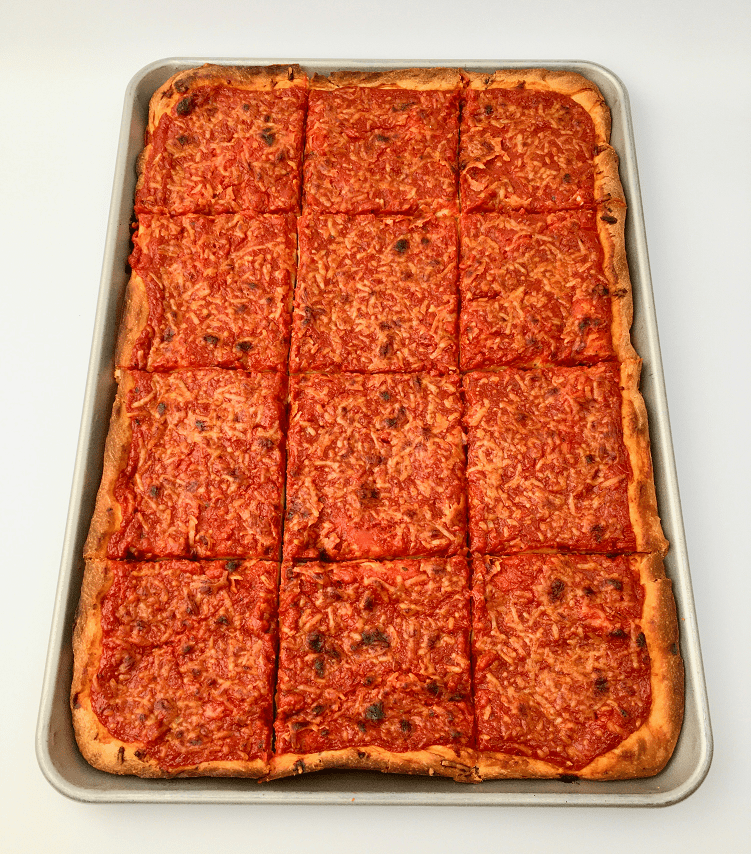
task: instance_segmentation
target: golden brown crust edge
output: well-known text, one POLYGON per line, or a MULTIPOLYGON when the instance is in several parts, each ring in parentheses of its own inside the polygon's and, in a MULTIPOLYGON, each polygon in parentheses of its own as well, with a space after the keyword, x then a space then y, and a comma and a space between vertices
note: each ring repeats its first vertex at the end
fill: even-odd
POLYGON ((551 763, 495 752, 477 753, 477 769, 480 779, 541 778, 572 777, 595 780, 632 779, 653 776, 663 769, 673 753, 682 726, 684 707, 684 669, 678 646, 678 626, 671 582, 665 576, 662 558, 658 555, 632 555, 631 560, 636 564, 645 594, 641 624, 650 656, 652 701, 649 715, 644 724, 614 749, 595 759, 582 769, 572 774, 551 763))
POLYGON ((475 751, 465 748, 458 751, 444 746, 431 746, 422 750, 397 753, 374 746, 364 746, 357 748, 346 748, 307 754, 285 754, 272 757, 269 773, 262 782, 307 773, 330 769, 373 770, 388 773, 449 777, 459 782, 480 782, 475 773, 475 751))
POLYGON ((124 305, 115 352, 115 363, 116 367, 146 369, 146 364, 137 364, 134 360, 134 349, 148 323, 149 317, 149 308, 147 292, 144 281, 139 274, 133 272, 127 285, 124 305))
POLYGON ((130 420, 127 413, 127 397, 134 384, 134 379, 130 373, 123 371, 117 371, 119 383, 116 397, 113 406, 104 453, 102 477, 96 500, 95 508, 84 549, 84 559, 105 559, 107 552, 107 546, 111 535, 120 529, 122 522, 122 511, 114 493, 115 484, 120 473, 125 468, 128 459, 132 432, 130 420))
POLYGON ((141 744, 124 742, 112 736, 102 724, 91 707, 91 687, 98 668, 102 647, 101 612, 102 602, 113 581, 113 575, 105 560, 93 560, 86 563, 81 595, 73 635, 74 669, 70 700, 75 735, 81 753, 86 761, 99 770, 120 775, 134 775, 146 778, 162 778, 203 776, 222 777, 260 777, 268 771, 268 764, 261 760, 201 763, 197 765, 165 770, 152 759, 138 755, 141 744))
POLYGON ((383 72, 334 71, 327 77, 316 74, 311 78, 310 89, 332 90, 342 87, 350 87, 396 89, 404 89, 418 91, 427 91, 431 90, 446 91, 459 90, 466 76, 462 70, 455 68, 437 67, 435 68, 417 68, 399 69, 383 72))
POLYGON ((576 72, 551 70, 539 68, 518 69, 498 70, 490 74, 486 73, 468 72, 469 88, 481 90, 499 88, 525 88, 534 90, 555 92, 570 97, 586 109, 594 122, 597 145, 609 144, 611 127, 611 116, 610 111, 598 87, 591 81, 576 72))
POLYGON ((616 203, 611 203, 598 206, 595 213, 599 238, 603 251, 603 268, 611 299, 611 335, 614 352, 618 361, 638 358, 631 342, 630 330, 633 318, 633 303, 632 290, 626 255, 624 231, 626 214, 626 206, 616 203))
POLYGON ((629 506, 632 526, 636 537, 636 551, 664 555, 668 549, 668 542, 664 536, 658 511, 652 464, 647 413, 643 398, 639 390, 639 380, 641 369, 641 359, 631 359, 621 363, 622 409, 622 421, 623 437, 631 465, 632 475, 628 487, 629 506))

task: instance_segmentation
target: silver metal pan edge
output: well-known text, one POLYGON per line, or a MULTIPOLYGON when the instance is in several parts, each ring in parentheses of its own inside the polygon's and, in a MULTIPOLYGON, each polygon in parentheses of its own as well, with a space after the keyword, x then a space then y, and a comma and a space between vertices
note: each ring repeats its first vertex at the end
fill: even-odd
POLYGON ((399 60, 171 59, 154 62, 135 74, 126 91, 87 382, 36 734, 36 753, 41 770, 52 785, 65 796, 84 802, 230 803, 515 806, 664 806, 679 802, 696 790, 710 770, 713 746, 709 712, 669 420, 628 95, 621 80, 605 67, 587 61, 399 60), (665 533, 671 544, 665 567, 674 587, 686 676, 686 706, 683 727, 674 755, 665 770, 653 778, 610 782, 543 780, 511 780, 489 781, 473 786, 442 779, 361 772, 330 771, 260 785, 252 780, 210 778, 155 780, 116 776, 94 770, 80 755, 74 738, 68 699, 72 673, 72 630, 83 571, 82 551, 100 479, 109 415, 114 398, 113 355, 125 285, 135 182, 135 160, 142 147, 150 96, 171 74, 206 62, 231 65, 263 65, 296 62, 309 72, 327 73, 340 69, 378 70, 422 66, 453 66, 481 72, 501 68, 541 67, 579 72, 598 85, 610 107, 613 119, 612 142, 620 157, 620 172, 629 208, 626 230, 627 251, 634 293, 633 343, 643 360, 641 389, 648 409, 658 503, 665 533))

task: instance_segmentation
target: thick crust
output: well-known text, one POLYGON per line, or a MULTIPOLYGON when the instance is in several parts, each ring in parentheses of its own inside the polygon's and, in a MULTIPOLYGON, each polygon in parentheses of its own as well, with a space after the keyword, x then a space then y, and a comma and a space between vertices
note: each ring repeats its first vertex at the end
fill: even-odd
POLYGON ((632 359, 621 363, 622 409, 623 438, 629 455, 632 473, 628 488, 630 515, 638 552, 665 554, 669 545, 663 534, 657 506, 652 464, 646 407, 638 388, 642 360, 632 359))
POLYGON ((596 203, 604 204, 613 203, 625 205, 625 196, 619 174, 619 159, 615 150, 609 145, 599 145, 594 157, 594 197, 596 203))
POLYGON ((599 205, 596 214, 596 223, 600 241, 603 251, 603 269, 610 293, 612 318, 611 323, 611 333, 614 352, 619 362, 638 357, 631 343, 630 331, 633 318, 633 298, 625 247, 624 230, 626 214, 626 206, 616 203, 599 205))
POLYGON ((131 276, 126 291, 124 307, 115 354, 115 365, 121 367, 145 370, 147 366, 147 352, 139 353, 135 349, 148 323, 149 317, 149 311, 148 298, 144 281, 141 276, 134 272, 131 276))
POLYGON ((114 493, 115 484, 120 473, 127 464, 132 434, 132 429, 126 406, 127 396, 134 384, 132 375, 118 371, 119 385, 112 412, 105 448, 101 483, 98 491, 95 508, 86 542, 84 546, 84 559, 106 558, 108 540, 112 534, 121 528, 122 520, 122 511, 114 493))
POLYGON ((547 762, 499 753, 477 753, 477 769, 480 779, 523 778, 552 778, 559 777, 601 780, 628 779, 653 776, 663 769, 672 755, 682 725, 684 706, 684 670, 678 644, 678 627, 671 582, 666 578, 661 556, 653 554, 632 556, 645 593, 641 625, 650 657, 652 698, 649 716, 643 724, 617 747, 597 758, 574 774, 563 772, 560 767, 547 762))
POLYGON ((386 72, 368 72, 348 71, 332 72, 327 78, 316 74, 311 80, 310 89, 334 89, 342 87, 353 87, 414 90, 419 91, 435 90, 442 91, 459 90, 466 75, 460 69, 444 68, 412 68, 410 69, 397 69, 386 72))
POLYGON ((270 764, 270 772, 263 780, 269 780, 329 769, 373 770, 385 773, 392 773, 449 777, 460 782, 480 782, 475 773, 475 752, 467 749, 458 752, 446 747, 432 746, 419 751, 396 753, 378 747, 366 746, 306 754, 286 754, 273 757, 270 764))
POLYGON ((261 67, 222 66, 207 64, 198 68, 178 73, 165 82, 155 93, 151 100, 148 129, 150 134, 154 132, 162 116, 173 108, 193 89, 204 86, 223 85, 248 91, 266 91, 296 87, 307 88, 307 77, 299 65, 280 65, 261 67))
POLYGON ((532 90, 554 92, 568 96, 585 108, 592 118, 595 126, 597 145, 609 144, 611 125, 611 117, 609 109, 597 86, 585 77, 574 72, 534 69, 499 70, 491 74, 473 72, 467 74, 470 88, 478 90, 504 88, 526 88, 532 90))
POLYGON ((82 755, 93 767, 106 772, 121 775, 135 775, 146 778, 160 778, 202 776, 227 777, 261 777, 269 768, 263 760, 216 762, 206 762, 167 771, 151 758, 139 754, 144 745, 140 743, 127 743, 113 737, 101 723, 91 707, 91 686, 98 668, 102 649, 101 605, 113 581, 113 574, 105 560, 87 560, 73 636, 74 670, 71 692, 71 706, 75 735, 82 755))

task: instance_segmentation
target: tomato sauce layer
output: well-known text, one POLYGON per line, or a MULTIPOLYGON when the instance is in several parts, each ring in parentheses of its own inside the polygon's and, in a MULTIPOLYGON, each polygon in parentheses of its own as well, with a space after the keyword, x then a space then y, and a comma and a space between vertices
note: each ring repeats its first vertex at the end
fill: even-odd
POLYGON ((467 90, 462 117, 460 163, 460 186, 463 211, 488 211, 509 208, 523 208, 530 211, 547 211, 580 208, 594 204, 594 159, 596 147, 594 123, 585 109, 567 96, 551 92, 498 88, 481 91, 472 89, 467 90))
POLYGON ((611 292, 603 271, 603 252, 597 231, 594 210, 544 214, 512 212, 505 214, 471 214, 462 216, 460 230, 460 285, 462 304, 460 332, 462 369, 467 370, 505 365, 532 367, 539 364, 585 364, 614 359, 611 326, 611 292))
POLYGON ((211 562, 167 561, 141 564, 109 562, 108 569, 114 579, 102 605, 102 654, 91 691, 92 708, 103 725, 115 738, 127 743, 142 743, 136 756, 154 760, 165 770, 204 763, 267 758, 271 748, 272 705, 276 639, 275 620, 277 564, 269 562, 211 562))
POLYGON ((399 216, 308 214, 300 220, 300 263, 295 297, 290 370, 359 371, 363 372, 436 370, 443 372, 458 368, 456 329, 458 302, 457 279, 458 244, 455 221, 448 218, 414 218, 399 216))
POLYGON ((126 367, 155 370, 210 366, 251 370, 284 370, 289 338, 290 311, 296 259, 295 218, 290 215, 247 216, 235 214, 212 217, 190 215, 174 217, 144 214, 140 218, 130 262, 134 274, 142 279, 148 305, 148 322, 126 367))
POLYGON ((469 653, 469 599, 467 562, 461 557, 446 559, 406 560, 393 562, 305 563, 283 566, 280 600, 280 658, 275 729, 277 753, 306 753, 369 745, 400 753, 433 745, 472 746, 472 714, 469 653))
POLYGON ((504 554, 541 549, 602 552, 634 551, 637 545, 630 519, 628 489, 631 467, 623 440, 619 365, 607 363, 590 367, 561 367, 532 370, 508 368, 495 373, 475 372, 465 374, 464 383, 467 404, 469 523, 471 549, 479 553, 504 554))
POLYGON ((383 212, 394 213, 415 213, 421 208, 456 211, 459 116, 459 91, 418 91, 353 87, 343 87, 332 91, 311 90, 309 99, 304 170, 304 208, 347 213, 383 212))
POLYGON ((292 377, 287 476, 287 492, 284 550, 285 558, 349 559, 457 554, 464 547, 466 531, 464 487, 464 457, 458 377, 438 377, 425 374, 311 375, 292 377))
POLYGON ((278 374, 253 374, 215 369, 195 369, 162 374, 131 372, 134 383, 125 403, 132 434, 128 460, 115 485, 115 497, 122 509, 123 519, 121 529, 112 535, 108 547, 109 558, 198 557, 278 557, 280 543, 283 478, 282 394, 284 378, 278 374))
POLYGON ((135 208, 137 215, 146 212, 178 214, 192 213, 215 214, 249 211, 264 212, 294 211, 299 207, 304 114, 307 92, 301 87, 252 92, 218 85, 196 87, 160 120, 145 151, 142 180, 136 194, 135 208))
POLYGON ((650 657, 640 623, 644 596, 635 562, 638 558, 591 555, 529 555, 498 558, 475 558, 473 569, 473 654, 478 751, 495 751, 549 762, 565 770, 576 771, 619 744, 647 720, 651 703, 650 657))

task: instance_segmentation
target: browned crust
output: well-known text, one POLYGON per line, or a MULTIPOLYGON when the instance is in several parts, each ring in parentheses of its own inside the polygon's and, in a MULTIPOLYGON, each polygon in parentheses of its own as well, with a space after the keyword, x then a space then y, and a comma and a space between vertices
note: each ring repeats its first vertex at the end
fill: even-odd
POLYGON ((91 707, 91 687, 98 668, 102 647, 101 610, 102 603, 113 582, 113 573, 105 560, 87 560, 73 636, 74 670, 70 699, 75 735, 80 751, 86 761, 99 770, 120 775, 135 775, 146 778, 162 778, 203 776, 226 777, 261 777, 269 768, 263 760, 216 762, 206 762, 167 771, 151 758, 137 756, 144 744, 124 742, 112 736, 102 724, 91 707))
POLYGON ((373 770, 389 773, 450 777, 459 782, 479 782, 474 770, 475 752, 469 749, 454 750, 444 746, 431 746, 422 750, 397 753, 373 746, 356 747, 305 754, 287 754, 274 756, 270 763, 270 771, 263 781, 329 769, 373 770))
POLYGON ((409 68, 383 72, 339 71, 332 72, 328 77, 315 74, 310 83, 310 89, 327 89, 331 90, 342 87, 381 88, 386 89, 404 89, 418 91, 426 91, 431 90, 446 91, 459 90, 465 78, 465 73, 459 69, 449 68, 409 68))
POLYGON ((132 434, 131 424, 127 411, 127 397, 134 384, 134 379, 130 373, 117 371, 119 384, 111 415, 110 424, 105 446, 102 476, 94 511, 87 539, 84 546, 84 559, 105 559, 107 552, 107 546, 111 535, 120 529, 122 522, 122 511, 113 491, 118 477, 127 464, 132 434))
POLYGON ((609 145, 599 145, 594 157, 594 197, 596 203, 613 203, 625 205, 625 196, 619 174, 619 159, 615 150, 609 145))
POLYGON ((115 354, 115 365, 119 367, 146 369, 146 353, 143 360, 139 360, 134 353, 135 347, 148 323, 149 317, 149 308, 147 292, 144 281, 138 273, 133 272, 127 286, 122 318, 119 331, 115 354))
POLYGON ((177 105, 191 90, 199 87, 223 85, 247 91, 268 91, 296 87, 307 88, 308 78, 299 65, 247 66, 226 66, 206 64, 201 67, 180 72, 174 75, 155 92, 150 103, 148 132, 153 133, 163 115, 177 105))
POLYGON ((629 507, 632 526, 636 537, 636 551, 665 555, 669 545, 663 534, 658 511, 654 482, 646 407, 638 388, 641 368, 641 359, 625 360, 621 365, 622 409, 622 421, 623 437, 631 465, 632 473, 628 486, 629 507))
POLYGON ((524 88, 540 91, 554 92, 570 97, 586 109, 594 122, 597 145, 603 145, 609 143, 611 127, 611 118, 610 111, 598 87, 588 79, 577 73, 568 71, 556 71, 538 68, 528 69, 498 70, 491 74, 475 72, 468 72, 469 88, 481 90, 503 88, 524 88))
POLYGON ((599 238, 603 251, 603 270, 609 289, 611 300, 611 335, 614 352, 618 361, 636 359, 637 355, 631 343, 630 331, 633 318, 633 305, 632 290, 626 254, 624 232, 626 213, 626 206, 616 203, 599 205, 596 211, 596 222, 599 238))
POLYGON ((542 761, 495 752, 477 753, 477 771, 481 779, 559 777, 599 780, 629 779, 652 776, 660 772, 671 757, 682 725, 684 706, 684 670, 678 644, 678 626, 671 582, 665 576, 662 558, 658 554, 635 555, 630 558, 638 570, 645 595, 641 624, 650 656, 652 701, 649 715, 644 724, 615 748, 599 757, 574 774, 566 773, 558 766, 542 761))

